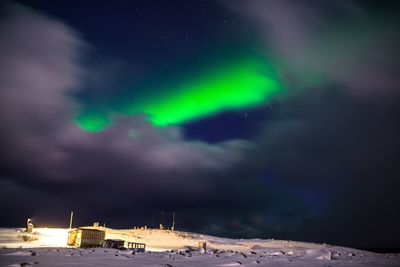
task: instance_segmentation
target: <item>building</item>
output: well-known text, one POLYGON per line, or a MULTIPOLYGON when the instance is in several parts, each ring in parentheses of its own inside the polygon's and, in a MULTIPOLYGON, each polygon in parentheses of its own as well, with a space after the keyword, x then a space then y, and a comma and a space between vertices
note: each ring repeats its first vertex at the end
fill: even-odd
POLYGON ((135 251, 136 252, 145 252, 146 246, 146 244, 144 243, 128 242, 128 249, 131 250, 135 251))
POLYGON ((107 239, 102 243, 102 247, 107 248, 114 248, 119 249, 124 247, 125 241, 121 239, 107 239))
POLYGON ((101 246, 105 238, 105 230, 102 229, 98 227, 80 227, 78 228, 68 232, 68 240, 67 244, 70 246, 83 247, 96 247, 101 246))

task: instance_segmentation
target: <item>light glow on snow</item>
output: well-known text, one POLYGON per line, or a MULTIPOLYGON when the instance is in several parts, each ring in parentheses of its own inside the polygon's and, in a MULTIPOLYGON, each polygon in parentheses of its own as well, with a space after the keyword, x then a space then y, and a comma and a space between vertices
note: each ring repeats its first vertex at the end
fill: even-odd
POLYGON ((39 238, 37 241, 39 244, 39 246, 63 247, 65 247, 67 243, 68 233, 69 229, 53 228, 34 228, 34 231, 40 234, 39 238))

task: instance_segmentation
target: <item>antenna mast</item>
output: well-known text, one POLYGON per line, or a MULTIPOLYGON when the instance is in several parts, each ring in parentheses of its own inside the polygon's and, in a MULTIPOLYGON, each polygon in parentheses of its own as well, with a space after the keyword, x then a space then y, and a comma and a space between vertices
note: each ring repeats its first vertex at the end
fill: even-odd
POLYGON ((73 228, 72 227, 73 217, 73 211, 71 211, 70 218, 70 222, 69 229, 73 228))

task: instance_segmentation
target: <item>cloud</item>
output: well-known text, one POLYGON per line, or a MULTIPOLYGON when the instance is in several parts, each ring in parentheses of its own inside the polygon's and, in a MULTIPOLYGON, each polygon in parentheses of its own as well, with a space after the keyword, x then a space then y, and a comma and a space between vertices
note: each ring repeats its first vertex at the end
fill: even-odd
MULTIPOLYGON (((2 39, 0 46, 0 118, 2 122, 2 130, 0 135, 1 161, 2 200, 11 199, 21 212, 41 213, 55 207, 55 202, 64 211, 74 206, 93 214, 110 214, 117 210, 116 206, 123 205, 127 208, 145 209, 149 207, 158 210, 169 205, 188 209, 192 203, 206 203, 208 196, 215 200, 219 190, 218 186, 231 179, 225 174, 241 160, 245 151, 251 148, 251 142, 240 140, 231 140, 216 144, 185 140, 181 128, 173 126, 161 128, 154 127, 141 116, 116 118, 116 123, 103 132, 89 133, 82 130, 73 123, 74 112, 79 104, 72 96, 90 79, 89 72, 85 70, 82 60, 89 47, 75 31, 59 21, 17 4, 7 4, 6 15, 1 21, 0 32, 2 39), (53 204, 47 203, 45 199, 51 199, 53 204), (26 207, 26 198, 31 205, 26 207)), ((126 215, 125 210, 115 215, 121 219, 126 215)))
POLYGON ((368 4, 355 1, 267 1, 255 0, 253 1, 225 1, 224 4, 245 17, 257 27, 264 41, 267 55, 275 64, 290 87, 306 87, 315 86, 320 87, 326 84, 335 83, 347 88, 348 92, 362 97, 377 98, 389 95, 398 94, 400 83, 397 72, 399 59, 397 51, 400 37, 395 25, 396 15, 389 10, 390 7, 369 7, 368 4), (378 9, 384 11, 387 16, 379 15, 374 11, 378 9))
POLYGON ((85 44, 74 31, 59 22, 51 20, 47 17, 22 6, 14 4, 6 4, 5 16, 1 19, 0 32, 2 39, 0 46, 0 118, 2 122, 1 140, 2 154, 1 159, 3 168, 13 169, 16 173, 26 171, 40 175, 53 176, 52 170, 55 165, 61 164, 65 157, 64 153, 57 148, 57 134, 69 122, 70 110, 73 104, 67 95, 79 87, 83 71, 79 63, 85 44))
POLYGON ((393 236, 396 224, 400 223, 400 218, 395 208, 391 208, 393 203, 398 202, 398 195, 395 189, 399 187, 397 161, 400 144, 398 139, 400 127, 397 121, 400 111, 397 105, 399 98, 384 101, 378 105, 349 94, 339 88, 331 88, 327 90, 312 89, 307 92, 276 103, 264 132, 260 134, 255 158, 260 159, 257 164, 261 168, 266 166, 275 171, 278 180, 292 188, 302 188, 308 191, 306 195, 315 197, 307 204, 317 210, 313 217, 302 224, 303 230, 292 234, 300 239, 329 240, 333 243, 364 247, 372 246, 381 247, 398 247, 398 239, 393 236))
MULTIPOLYGON (((143 166, 151 166, 151 170, 184 169, 193 166, 204 169, 218 169, 234 163, 240 151, 250 145, 244 141, 235 140, 217 145, 210 145, 206 143, 185 141, 179 127, 155 128, 141 116, 133 116, 128 119, 120 119, 118 125, 103 133, 92 134, 82 131, 72 123, 74 108, 78 105, 69 94, 79 89, 85 78, 85 73, 79 60, 82 56, 86 45, 75 32, 65 25, 27 8, 17 5, 10 5, 8 9, 9 13, 1 25, 1 33, 3 40, 1 47, 1 102, 4 140, 8 140, 2 145, 10 152, 5 161, 17 161, 19 165, 25 163, 42 171, 57 168, 57 163, 74 162, 72 155, 81 150, 103 154, 101 151, 107 151, 106 157, 115 154, 125 158, 139 160, 143 166)), ((55 179, 57 174, 50 175, 55 179)))
POLYGON ((399 44, 400 36, 395 27, 398 23, 394 13, 390 12, 390 5, 374 6, 356 1, 256 1, 224 1, 223 4, 253 23, 258 29, 264 44, 266 54, 272 61, 286 83, 288 95, 272 103, 269 115, 250 155, 245 158, 255 159, 244 164, 255 169, 273 171, 274 178, 267 181, 271 187, 287 186, 285 190, 291 189, 301 193, 306 210, 294 213, 297 225, 285 225, 284 220, 270 221, 271 232, 289 234, 290 238, 319 241, 359 247, 399 247, 396 225, 400 223, 398 211, 391 206, 399 200, 395 189, 399 187, 397 161, 400 144, 398 139, 400 128, 397 122, 400 112, 398 105, 400 98, 398 67, 399 58, 396 48, 399 44), (385 17, 377 14, 375 10, 384 10, 385 17), (311 211, 311 217, 301 215, 311 211), (286 228, 280 231, 279 226, 286 228))

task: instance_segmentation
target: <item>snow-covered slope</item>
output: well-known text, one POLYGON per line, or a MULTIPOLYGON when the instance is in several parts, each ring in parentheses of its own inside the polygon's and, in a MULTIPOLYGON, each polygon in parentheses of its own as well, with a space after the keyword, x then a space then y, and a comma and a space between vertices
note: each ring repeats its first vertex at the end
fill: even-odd
POLYGON ((20 229, 8 229, 2 228, 0 232, 0 259, 0 266, 25 266, 36 262, 43 266, 65 266, 69 265, 82 266, 400 266, 400 254, 378 254, 349 248, 302 242, 275 240, 251 239, 234 239, 222 238, 186 232, 150 229, 126 229, 122 230, 106 229, 106 238, 116 238, 136 242, 146 243, 148 252, 135 254, 130 251, 123 251, 102 248, 90 249, 68 248, 66 244, 68 229, 58 229, 36 228, 34 234, 27 235, 20 229), (207 241, 207 251, 197 250, 199 241, 207 241))

